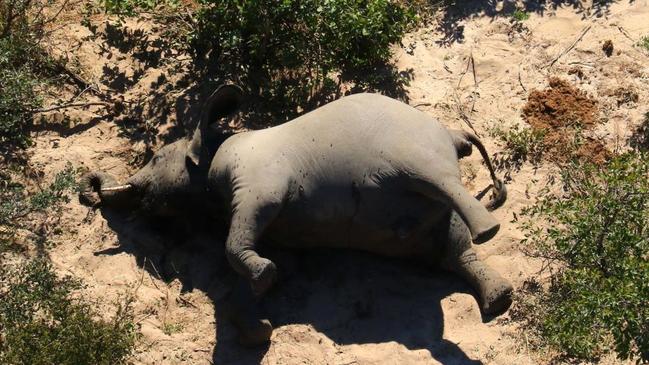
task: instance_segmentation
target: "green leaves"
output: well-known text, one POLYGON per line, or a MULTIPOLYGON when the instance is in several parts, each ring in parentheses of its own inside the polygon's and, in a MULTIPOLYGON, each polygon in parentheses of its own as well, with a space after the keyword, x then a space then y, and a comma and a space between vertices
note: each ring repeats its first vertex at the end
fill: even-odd
POLYGON ((334 75, 367 74, 378 65, 387 63, 391 55, 390 45, 399 41, 406 30, 415 20, 414 12, 399 4, 386 0, 283 0, 279 2, 267 0, 246 1, 226 0, 199 0, 202 6, 197 16, 198 27, 192 38, 198 61, 209 53, 209 62, 215 67, 216 77, 236 80, 250 89, 253 95, 272 104, 272 109, 280 110, 287 118, 295 115, 300 110, 309 109, 317 98, 331 95, 330 86, 337 84, 333 79, 334 75))
POLYGON ((98 319, 98 314, 75 292, 82 287, 79 282, 69 277, 58 278, 50 264, 44 259, 36 258, 18 266, 0 265, 0 340, 0 363, 13 365, 24 364, 36 365, 61 364, 121 364, 132 353, 136 337, 136 328, 128 305, 118 307, 117 313, 109 320, 98 319))
POLYGON ((642 153, 628 153, 615 158, 603 167, 581 163, 574 163, 563 170, 562 176, 565 194, 561 196, 546 196, 524 212, 528 219, 525 224, 527 246, 537 255, 548 259, 560 270, 553 275, 550 290, 540 293, 543 313, 539 331, 549 344, 556 346, 570 356, 582 358, 595 358, 604 352, 615 350, 619 357, 649 360, 649 341, 646 337, 649 332, 649 228, 649 156, 642 153))
POLYGON ((15 148, 24 148, 30 144, 28 130, 31 123, 31 115, 30 110, 40 105, 40 98, 36 95, 34 88, 37 84, 36 78, 31 69, 23 64, 24 50, 11 39, 0 39, 0 151, 10 151, 15 148))
POLYGON ((12 248, 19 248, 15 243, 16 230, 25 227, 25 217, 37 212, 43 212, 49 209, 52 210, 60 209, 62 204, 68 201, 68 192, 75 190, 78 185, 75 179, 76 173, 69 163, 65 169, 59 172, 52 183, 47 187, 29 195, 23 186, 12 179, 10 174, 0 169, 0 254, 12 248))
POLYGON ((172 7, 178 6, 179 2, 178 0, 102 0, 101 2, 106 12, 112 14, 123 16, 132 16, 136 15, 137 11, 145 10, 150 11, 161 5, 166 5, 172 7))
MULTIPOLYGON (((122 364, 131 353, 135 345, 137 329, 133 321, 129 303, 118 305, 116 314, 110 318, 100 316, 78 292, 81 287, 80 282, 69 277, 59 278, 45 257, 28 258, 24 255, 12 255, 11 252, 24 248, 29 240, 15 231, 30 229, 32 214, 40 212, 55 213, 68 198, 66 194, 76 186, 74 169, 69 164, 64 170, 57 174, 53 182, 43 189, 29 195, 22 186, 11 179, 12 172, 0 170, 0 363, 13 365, 26 364, 34 365, 65 364, 122 364)), ((41 238, 45 244, 46 233, 41 238)))
POLYGON ((637 46, 644 49, 644 50, 649 51, 649 35, 645 36, 644 36, 638 41, 637 46))
POLYGON ((59 203, 68 202, 67 192, 75 190, 78 185, 75 179, 75 173, 70 163, 68 164, 65 169, 57 174, 54 180, 47 189, 42 190, 30 197, 30 205, 32 210, 44 210, 51 206, 59 203))

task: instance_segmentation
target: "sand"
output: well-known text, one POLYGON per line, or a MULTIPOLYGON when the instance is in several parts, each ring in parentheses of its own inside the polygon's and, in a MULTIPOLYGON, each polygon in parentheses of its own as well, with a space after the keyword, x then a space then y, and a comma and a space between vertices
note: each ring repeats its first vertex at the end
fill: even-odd
MULTIPOLYGON (((277 253, 283 276, 278 286, 261 304, 276 327, 269 346, 253 350, 238 347, 233 329, 219 315, 219 300, 227 291, 227 280, 220 278, 224 264, 220 243, 208 232, 163 228, 134 217, 105 216, 99 211, 93 213, 73 199, 62 212, 63 233, 54 237, 51 257, 58 271, 80 277, 88 286, 83 290, 109 311, 112 303, 132 294, 137 321, 142 334, 133 364, 543 364, 549 357, 527 345, 525 332, 505 314, 494 319, 482 318, 470 288, 456 276, 426 270, 407 263, 347 252, 277 253)), ((503 128, 525 124, 521 114, 530 91, 547 89, 550 76, 560 77, 598 101, 598 118, 588 133, 612 150, 625 150, 632 132, 641 122, 649 95, 649 54, 633 45, 641 36, 649 34, 649 3, 645 0, 615 2, 605 9, 585 11, 569 6, 532 11, 530 19, 518 24, 498 13, 504 5, 480 5, 468 18, 441 14, 433 24, 405 36, 402 47, 394 47, 394 61, 400 69, 413 69, 413 79, 408 87, 410 102, 451 128, 470 128, 462 116, 469 120, 492 154, 503 153, 503 145, 488 133, 495 126, 503 128), (609 58, 602 47, 610 39, 614 49, 609 58), (632 90, 635 97, 620 98, 619 89, 632 90), (467 66, 473 59, 476 75, 467 66)), ((123 180, 135 171, 143 153, 155 150, 191 123, 183 118, 195 117, 196 111, 186 107, 192 98, 192 88, 165 90, 165 84, 181 81, 189 60, 162 53, 154 63, 141 54, 155 51, 147 41, 128 51, 106 38, 109 31, 98 14, 93 20, 99 27, 94 32, 84 26, 72 23, 55 32, 54 53, 66 54, 78 64, 79 73, 111 95, 142 103, 141 118, 151 121, 149 138, 133 141, 129 121, 105 118, 101 106, 59 115, 50 112, 48 120, 66 122, 61 126, 43 125, 30 152, 32 166, 44 171, 46 180, 70 162, 76 168, 105 170, 123 180)), ((527 163, 508 172, 509 200, 494 213, 503 228, 492 241, 476 247, 480 256, 519 289, 527 278, 539 278, 540 263, 522 254, 520 242, 524 235, 514 218, 521 209, 533 202, 556 168, 551 163, 543 162, 536 166, 527 163)), ((489 176, 477 153, 462 162, 468 188, 477 193, 489 184, 489 176)), ((127 29, 155 33, 151 20, 126 21, 127 29)), ((601 360, 602 364, 618 363, 612 357, 601 360)))

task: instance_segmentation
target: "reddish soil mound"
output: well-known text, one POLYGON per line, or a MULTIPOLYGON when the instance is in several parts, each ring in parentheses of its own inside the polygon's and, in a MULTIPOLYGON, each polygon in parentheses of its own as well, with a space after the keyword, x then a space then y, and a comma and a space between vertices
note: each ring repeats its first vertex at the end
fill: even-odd
POLYGON ((561 162, 576 158, 598 163, 604 162, 610 153, 601 142, 581 135, 582 131, 592 128, 596 122, 598 111, 597 101, 591 98, 584 92, 576 88, 566 81, 553 77, 549 81, 549 88, 542 91, 534 90, 529 94, 528 101, 523 110, 523 118, 533 128, 544 132, 544 143, 548 156, 553 160, 561 162))

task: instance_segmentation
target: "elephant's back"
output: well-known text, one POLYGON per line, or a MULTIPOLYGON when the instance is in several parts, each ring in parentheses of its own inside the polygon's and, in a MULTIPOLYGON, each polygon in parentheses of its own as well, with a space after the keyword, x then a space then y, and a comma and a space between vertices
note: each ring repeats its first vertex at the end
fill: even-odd
POLYGON ((258 168, 266 166, 277 166, 278 160, 290 164, 297 170, 317 172, 321 168, 329 174, 377 163, 381 164, 381 160, 398 162, 404 160, 411 150, 416 149, 429 151, 443 158, 456 158, 450 135, 444 126, 435 119, 416 109, 397 100, 378 94, 363 93, 347 96, 325 105, 298 118, 275 127, 241 133, 228 138, 216 153, 213 164, 221 166, 245 163, 258 168))
POLYGON ((447 133, 445 129, 438 121, 424 113, 402 102, 380 94, 368 93, 362 93, 346 96, 327 104, 286 123, 270 129, 277 133, 283 133, 298 136, 316 136, 322 133, 335 133, 341 139, 352 139, 358 142, 360 137, 376 129, 380 129, 384 134, 398 136, 407 132, 412 138, 412 131, 419 131, 422 136, 432 136, 443 135, 447 133))

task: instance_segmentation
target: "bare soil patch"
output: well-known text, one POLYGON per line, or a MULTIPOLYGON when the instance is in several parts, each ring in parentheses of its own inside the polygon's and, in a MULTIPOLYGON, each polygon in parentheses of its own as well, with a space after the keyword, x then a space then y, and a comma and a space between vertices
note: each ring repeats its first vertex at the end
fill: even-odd
POLYGON ((544 142, 549 158, 554 161, 564 162, 574 157, 587 160, 596 163, 602 163, 609 157, 610 153, 606 148, 603 143, 591 137, 585 137, 581 132, 592 129, 596 125, 599 112, 598 107, 598 102, 583 91, 575 87, 567 81, 552 76, 549 80, 549 87, 544 90, 534 90, 530 92, 527 103, 523 108, 522 117, 533 129, 545 132, 544 142))

